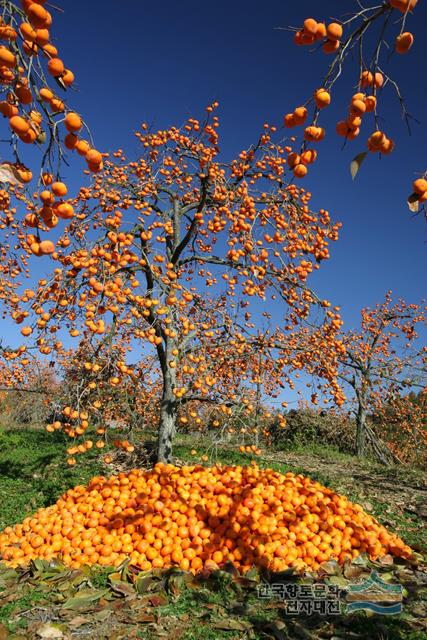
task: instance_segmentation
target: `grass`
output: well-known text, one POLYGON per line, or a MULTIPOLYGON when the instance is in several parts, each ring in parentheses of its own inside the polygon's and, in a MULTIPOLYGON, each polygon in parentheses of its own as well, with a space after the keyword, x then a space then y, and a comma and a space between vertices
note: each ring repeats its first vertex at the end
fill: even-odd
POLYGON ((93 476, 105 470, 97 456, 97 451, 89 451, 81 460, 78 467, 69 467, 66 462, 66 448, 70 443, 62 433, 50 434, 42 430, 20 429, 1 429, 0 431, 0 531, 6 526, 20 521, 27 515, 42 507, 52 504, 69 488, 77 484, 84 484, 93 476))
POLYGON ((386 524, 390 523, 394 531, 407 542, 410 546, 415 548, 420 547, 427 551, 427 534, 425 524, 420 518, 402 511, 398 512, 394 509, 390 507, 389 503, 376 499, 372 499, 372 503, 373 507, 372 511, 377 519, 386 524))
POLYGON ((24 594, 13 601, 8 603, 4 606, 0 606, 0 622, 5 624, 10 632, 17 632, 21 629, 26 629, 26 623, 24 619, 20 618, 12 623, 8 623, 9 619, 16 613, 32 609, 40 603, 45 602, 47 597, 46 593, 41 592, 36 589, 34 589, 24 594))

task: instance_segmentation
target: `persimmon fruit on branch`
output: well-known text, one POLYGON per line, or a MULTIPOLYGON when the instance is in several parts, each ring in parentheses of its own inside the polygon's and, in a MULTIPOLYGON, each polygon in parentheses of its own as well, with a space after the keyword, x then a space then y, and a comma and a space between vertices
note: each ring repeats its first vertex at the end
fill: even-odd
MULTIPOLYGON (((308 165, 317 159, 317 150, 306 148, 310 144, 317 144, 325 138, 325 130, 320 124, 324 117, 323 111, 331 104, 335 84, 342 78, 353 78, 356 91, 349 97, 347 114, 336 125, 336 133, 347 143, 356 139, 361 135, 363 123, 369 127, 366 142, 367 150, 357 154, 351 164, 351 173, 354 178, 368 153, 387 155, 392 152, 395 144, 389 133, 382 130, 380 126, 381 117, 382 93, 390 89, 396 97, 409 130, 412 117, 408 112, 398 81, 393 78, 389 69, 392 65, 393 57, 390 52, 400 55, 409 53, 414 41, 414 36, 406 27, 416 9, 417 0, 387 0, 378 5, 364 7, 359 1, 353 12, 345 14, 340 20, 328 23, 309 17, 305 19, 301 28, 295 30, 294 40, 296 45, 320 49, 332 59, 322 80, 304 105, 298 106, 284 117, 284 126, 291 128, 304 125, 300 152, 292 154, 288 161, 294 168, 295 175, 300 178, 307 174, 308 165)), ((413 181, 413 192, 408 199, 410 210, 416 212, 422 209, 426 215, 424 204, 427 199, 427 183, 425 175, 413 181)))
MULTIPOLYGON (((10 143, 7 147, 2 143, 8 157, 0 159, 0 181, 4 186, 0 192, 0 228, 20 227, 22 221, 13 205, 25 196, 24 188, 30 186, 34 175, 38 175, 40 205, 35 205, 26 219, 27 224, 35 229, 31 252, 38 256, 53 253, 54 242, 43 238, 44 234, 58 225, 59 220, 72 218, 73 210, 65 198, 68 189, 60 178, 60 173, 67 162, 66 155, 67 150, 74 150, 86 159, 88 170, 94 173, 102 168, 102 155, 93 146, 89 130, 82 117, 69 107, 63 95, 73 88, 74 74, 64 63, 57 48, 51 41, 52 16, 42 0, 23 0, 20 5, 9 0, 1 2, 2 10, 0 22, 0 111, 5 121, 10 143), (22 160, 27 144, 37 148, 41 157, 37 167, 28 168, 22 160), (86 128, 89 140, 81 136, 86 128)), ((2 249, 4 255, 12 253, 6 241, 2 249)), ((9 276, 8 270, 4 267, 4 278, 9 276)))

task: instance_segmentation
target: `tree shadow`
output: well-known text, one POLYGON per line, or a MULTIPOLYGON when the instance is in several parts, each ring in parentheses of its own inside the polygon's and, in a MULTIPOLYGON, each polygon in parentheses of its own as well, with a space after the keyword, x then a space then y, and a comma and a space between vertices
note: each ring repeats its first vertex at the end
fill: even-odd
POLYGON ((31 462, 31 464, 27 463, 19 463, 9 460, 5 460, 0 463, 0 474, 2 477, 14 479, 18 477, 22 480, 31 480, 34 485, 34 473, 38 471, 43 470, 54 461, 56 457, 54 453, 48 455, 42 455, 31 462))

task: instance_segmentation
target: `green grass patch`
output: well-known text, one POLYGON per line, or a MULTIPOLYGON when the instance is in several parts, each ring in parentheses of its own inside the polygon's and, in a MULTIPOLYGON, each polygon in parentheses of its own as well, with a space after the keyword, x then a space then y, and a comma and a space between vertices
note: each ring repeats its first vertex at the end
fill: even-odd
POLYGON ((67 489, 76 485, 87 483, 92 476, 101 473, 103 469, 97 450, 91 450, 81 457, 76 467, 69 467, 66 462, 66 449, 71 442, 64 434, 57 432, 50 434, 42 430, 22 429, 0 429, 0 530, 19 521, 39 508, 53 504, 67 489))
POLYGON ((374 498, 370 501, 373 507, 372 512, 377 519, 384 524, 391 527, 395 533, 405 540, 411 547, 420 548, 421 551, 427 552, 427 531, 424 520, 415 514, 410 514, 402 510, 398 510, 388 503, 374 498))

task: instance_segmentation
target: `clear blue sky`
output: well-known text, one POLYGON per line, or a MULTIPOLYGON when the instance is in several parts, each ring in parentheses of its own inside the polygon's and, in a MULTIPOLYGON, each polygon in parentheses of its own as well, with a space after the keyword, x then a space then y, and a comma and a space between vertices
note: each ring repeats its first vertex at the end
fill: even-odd
MULTIPOLYGON (((65 13, 54 12, 53 34, 66 64, 75 71, 77 92, 70 94, 70 103, 83 114, 90 126, 97 146, 103 150, 113 150, 120 146, 136 154, 138 145, 133 133, 144 120, 160 128, 182 123, 187 116, 203 116, 205 106, 215 98, 220 102, 221 135, 224 157, 232 157, 253 142, 264 122, 281 124, 284 114, 303 102, 320 83, 330 58, 293 45, 291 34, 276 27, 297 26, 308 16, 323 19, 338 17, 356 5, 355 0, 318 2, 311 0, 298 2, 239 0, 205 3, 195 0, 152 2, 137 0, 108 0, 89 2, 85 0, 60 0, 65 13)), ((313 206, 329 209, 333 219, 344 222, 340 240, 331 246, 331 259, 324 263, 312 282, 319 294, 342 306, 343 318, 349 327, 357 323, 360 308, 378 302, 388 289, 410 301, 418 301, 426 294, 425 279, 427 260, 427 226, 420 216, 413 218, 405 203, 413 179, 427 168, 425 105, 427 93, 421 62, 427 60, 427 40, 418 25, 427 23, 427 3, 419 2, 414 16, 407 24, 415 33, 415 45, 408 56, 394 56, 391 64, 410 111, 422 124, 413 124, 413 134, 410 138, 400 117, 399 105, 390 90, 383 93, 383 127, 398 143, 393 154, 380 160, 371 154, 354 183, 350 177, 349 164, 353 156, 364 149, 366 139, 372 131, 366 123, 361 136, 343 151, 334 130, 336 121, 343 118, 357 78, 357 67, 353 66, 334 90, 333 103, 323 121, 329 135, 318 147, 319 160, 303 183, 313 194, 313 206)), ((67 179, 77 190, 83 164, 76 159, 68 171, 67 179)))

